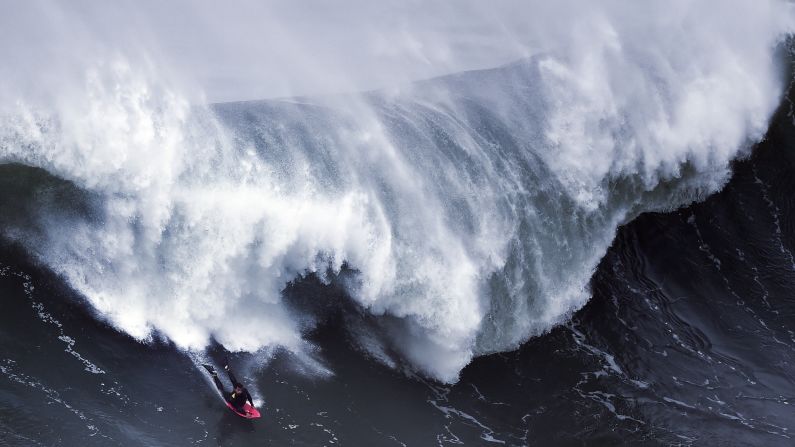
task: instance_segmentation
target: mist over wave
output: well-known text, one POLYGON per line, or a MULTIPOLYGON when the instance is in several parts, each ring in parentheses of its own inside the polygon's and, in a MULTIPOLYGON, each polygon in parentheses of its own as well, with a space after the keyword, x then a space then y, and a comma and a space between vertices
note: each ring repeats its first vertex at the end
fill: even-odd
POLYGON ((531 55, 509 64, 369 92, 201 106, 193 103, 167 70, 138 53, 113 52, 79 68, 79 77, 42 97, 19 96, 0 117, 0 155, 6 183, 20 188, 6 189, 0 230, 65 279, 117 328, 144 341, 160 333, 182 348, 200 350, 213 338, 230 350, 252 350, 279 345, 297 352, 306 348, 301 334, 313 327, 313 316, 285 302, 281 291, 292 280, 312 272, 324 281, 341 281, 354 305, 370 319, 349 319, 350 329, 363 350, 389 365, 403 364, 441 381, 453 381, 473 356, 510 349, 560 323, 588 301, 590 277, 619 227, 644 211, 675 208, 719 190, 730 176, 730 163, 763 136, 783 88, 773 51, 792 25, 789 6, 778 2, 733 2, 733 15, 712 14, 711 6, 680 1, 659 14, 609 4, 583 7, 554 23, 569 30, 535 42, 531 55))

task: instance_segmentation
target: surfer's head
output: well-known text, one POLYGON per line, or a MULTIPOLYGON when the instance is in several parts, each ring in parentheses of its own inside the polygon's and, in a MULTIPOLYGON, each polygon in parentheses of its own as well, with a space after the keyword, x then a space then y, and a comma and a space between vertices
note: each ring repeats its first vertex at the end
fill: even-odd
POLYGON ((234 392, 237 393, 242 393, 243 389, 243 388, 242 384, 238 383, 237 382, 234 386, 234 392))

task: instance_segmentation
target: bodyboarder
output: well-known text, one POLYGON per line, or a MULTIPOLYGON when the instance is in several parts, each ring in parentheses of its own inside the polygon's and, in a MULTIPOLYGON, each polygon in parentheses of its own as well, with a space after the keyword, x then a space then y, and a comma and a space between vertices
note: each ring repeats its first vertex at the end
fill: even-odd
POLYGON ((236 378, 228 364, 223 365, 226 371, 232 386, 232 392, 226 391, 214 368, 210 365, 203 365, 212 376, 214 383, 227 403, 229 403, 234 410, 242 414, 246 414, 245 403, 248 402, 252 407, 254 406, 252 398, 250 394, 244 386, 236 378))

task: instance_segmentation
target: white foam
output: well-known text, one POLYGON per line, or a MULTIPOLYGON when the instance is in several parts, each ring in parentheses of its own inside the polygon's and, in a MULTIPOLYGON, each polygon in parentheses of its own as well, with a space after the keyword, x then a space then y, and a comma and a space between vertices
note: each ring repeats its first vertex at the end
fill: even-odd
POLYGON ((143 341, 160 332, 185 349, 200 350, 213 338, 231 350, 255 351, 265 346, 282 346, 300 353, 306 349, 301 335, 309 321, 286 307, 281 292, 287 283, 304 272, 339 272, 344 261, 361 273, 348 290, 361 309, 375 316, 390 315, 379 326, 395 351, 424 374, 451 382, 474 355, 509 349, 561 322, 587 302, 590 276, 612 240, 616 227, 643 210, 675 207, 719 189, 728 177, 730 161, 746 153, 747 143, 761 137, 782 90, 772 55, 774 45, 791 24, 790 6, 776 2, 736 2, 719 8, 683 1, 651 5, 651 12, 609 3, 578 8, 569 16, 537 6, 556 31, 533 41, 534 57, 504 72, 518 73, 515 77, 471 74, 467 80, 396 89, 381 96, 382 107, 355 95, 306 106, 306 114, 263 115, 246 129, 229 117, 219 121, 210 109, 192 105, 168 72, 135 52, 100 53, 98 60, 79 66, 83 75, 48 94, 7 103, 0 124, 0 161, 40 167, 86 191, 94 214, 66 216, 43 205, 34 218, 44 233, 28 228, 3 229, 71 283, 114 326, 143 341), (510 132, 499 141, 471 117, 470 101, 477 103, 510 132), (267 139, 265 145, 252 143, 255 134, 267 139), (283 140, 269 139, 286 128, 283 140))

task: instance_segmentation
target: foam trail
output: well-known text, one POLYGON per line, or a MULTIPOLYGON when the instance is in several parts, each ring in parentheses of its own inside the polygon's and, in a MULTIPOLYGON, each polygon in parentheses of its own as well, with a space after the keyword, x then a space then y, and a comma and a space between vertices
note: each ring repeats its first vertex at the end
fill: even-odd
POLYGON ((474 355, 509 349, 565 320, 588 300, 590 276, 612 240, 616 228, 644 210, 674 208, 718 190, 730 176, 729 163, 763 135, 782 89, 772 51, 792 23, 789 6, 775 2, 736 2, 741 15, 714 18, 699 5, 679 1, 667 16, 612 6, 581 8, 569 20, 578 27, 531 57, 495 69, 470 72, 378 92, 319 98, 193 106, 175 83, 154 66, 120 53, 88 66, 81 80, 46 102, 19 100, 0 120, 0 162, 21 164, 8 170, 32 191, 32 204, 2 218, 3 235, 19 242, 81 292, 102 317, 142 341, 161 334, 185 349, 202 350, 213 338, 231 350, 257 351, 264 346, 282 346, 301 354, 307 347, 301 336, 313 319, 286 303, 281 293, 288 282, 309 271, 328 281, 347 265, 357 273, 345 276, 351 300, 373 318, 369 328, 353 328, 365 348, 393 366, 396 359, 433 378, 452 382, 474 355), (56 178, 68 181, 74 190, 68 201, 51 187, 56 178), (43 168, 48 175, 36 177, 25 167, 43 168))

